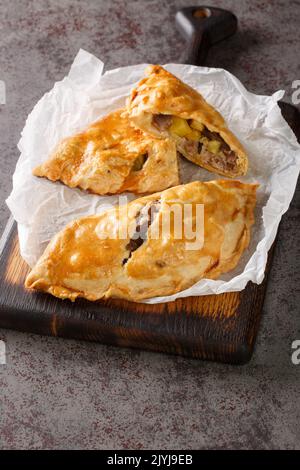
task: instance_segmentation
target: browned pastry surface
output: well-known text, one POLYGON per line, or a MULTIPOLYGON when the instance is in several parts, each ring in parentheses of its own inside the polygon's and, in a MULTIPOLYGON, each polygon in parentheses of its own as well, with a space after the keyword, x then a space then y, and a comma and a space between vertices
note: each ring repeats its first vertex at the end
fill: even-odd
POLYGON ((134 123, 138 128, 148 132, 157 137, 164 137, 171 136, 176 143, 178 151, 188 159, 212 172, 231 177, 236 177, 246 174, 248 166, 248 160, 245 150, 235 135, 228 129, 224 120, 220 113, 205 101, 201 94, 158 65, 151 65, 146 70, 146 75, 132 91, 130 97, 127 101, 127 109, 134 123))
POLYGON ((129 191, 136 193, 149 193, 165 189, 179 183, 176 149, 172 140, 156 138, 132 126, 125 110, 119 110, 110 114, 89 126, 85 131, 67 138, 60 142, 48 160, 33 170, 35 176, 45 177, 53 181, 60 181, 70 187, 79 187, 100 195, 118 193, 129 191))
MULTIPOLYGON (((102 298, 117 297, 137 301, 155 296, 170 295, 187 288, 203 278, 215 279, 236 266, 250 239, 250 228, 254 221, 253 211, 255 206, 257 185, 228 180, 205 182, 195 182, 170 188, 162 192, 134 200, 127 205, 119 206, 99 215, 85 217, 74 221, 52 239, 45 252, 26 279, 26 287, 41 290, 62 298, 74 299, 82 297, 95 301, 102 298), (204 205, 204 244, 193 249, 187 249, 187 243, 193 243, 197 238, 196 232, 190 239, 183 228, 182 237, 177 236, 173 224, 168 237, 162 229, 163 219, 174 205, 184 210, 188 205, 193 208, 190 214, 193 229, 196 228, 196 207, 199 203, 204 205), (125 229, 126 225, 135 228, 129 234, 125 229), (117 230, 124 234, 123 238, 115 236, 117 230)), ((183 216, 179 226, 184 228, 188 215, 182 210, 183 216)))

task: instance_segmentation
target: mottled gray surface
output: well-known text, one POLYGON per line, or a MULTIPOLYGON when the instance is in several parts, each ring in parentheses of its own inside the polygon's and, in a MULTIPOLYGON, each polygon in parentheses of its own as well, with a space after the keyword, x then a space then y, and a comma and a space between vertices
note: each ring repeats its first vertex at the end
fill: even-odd
MULTIPOLYGON (((282 224, 269 284, 262 323, 255 353, 251 362, 243 367, 227 366, 144 352, 132 351, 83 342, 49 338, 0 330, 0 339, 6 340, 8 365, 0 367, 0 448, 60 448, 64 449, 99 448, 157 448, 162 449, 219 448, 300 449, 300 367, 291 364, 291 342, 300 337, 299 306, 299 210, 300 190, 282 224)), ((188 5, 187 1, 135 0, 109 2, 96 0, 82 2, 66 0, 0 1, 0 78, 7 84, 7 104, 0 107, 0 178, 1 184, 0 229, 4 228, 8 215, 4 200, 11 188, 11 177, 18 155, 16 145, 26 117, 37 100, 57 81, 65 75, 78 49, 82 47, 104 59, 108 68, 141 62, 159 62, 178 61, 185 46, 174 28, 174 13, 177 7, 188 5)), ((207 64, 227 68, 238 76, 248 88, 259 93, 271 93, 280 88, 286 89, 288 100, 291 93, 291 81, 300 78, 299 45, 300 1, 219 1, 215 0, 213 5, 231 9, 239 16, 240 32, 222 46, 214 46, 207 64)))

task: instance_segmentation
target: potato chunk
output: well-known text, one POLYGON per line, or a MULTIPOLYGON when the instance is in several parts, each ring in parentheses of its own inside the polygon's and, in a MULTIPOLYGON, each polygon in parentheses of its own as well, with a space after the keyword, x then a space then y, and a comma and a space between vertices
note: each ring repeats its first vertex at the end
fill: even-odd
POLYGON ((202 130, 203 132, 204 126, 204 125, 198 121, 194 119, 193 118, 190 124, 190 127, 201 132, 202 130))
POLYGON ((217 154, 220 148, 220 142, 216 140, 210 140, 207 145, 208 151, 214 154, 217 154))
POLYGON ((198 131, 194 129, 192 129, 186 136, 186 138, 196 141, 200 141, 201 137, 201 135, 200 131, 198 131))
POLYGON ((191 132, 191 129, 188 123, 185 119, 175 116, 173 116, 173 121, 170 127, 169 126, 169 131, 173 134, 174 134, 180 137, 184 137, 191 132))

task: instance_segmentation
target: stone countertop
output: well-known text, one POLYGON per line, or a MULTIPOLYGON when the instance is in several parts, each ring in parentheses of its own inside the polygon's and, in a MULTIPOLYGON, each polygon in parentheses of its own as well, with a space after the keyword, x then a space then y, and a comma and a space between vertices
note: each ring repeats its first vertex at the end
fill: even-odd
MULTIPOLYGON (((261 327, 254 355, 250 363, 244 366, 230 366, 140 351, 123 349, 84 342, 51 338, 0 329, 0 338, 6 342, 7 366, 0 365, 0 449, 7 449, 127 449, 228 449, 300 449, 300 367, 291 363, 291 341, 300 338, 299 303, 299 211, 300 193, 299 186, 292 204, 283 219, 270 276, 261 327)), ((31 0, 0 0, 0 40, 1 46, 0 79, 6 82, 7 104, 0 106, 0 195, 0 232, 4 229, 8 214, 4 201, 11 189, 11 179, 18 156, 17 143, 27 115, 39 98, 66 74, 79 48, 83 48, 104 59, 107 69, 142 62, 166 63, 179 61, 184 51, 184 43, 174 28, 174 15, 177 8, 188 5, 187 1, 147 0, 111 1, 31 0)), ((286 90, 286 99, 290 101, 292 80, 300 79, 299 45, 300 1, 228 1, 214 0, 213 4, 233 11, 239 17, 239 32, 222 45, 216 45, 210 52, 207 65, 226 68, 238 76, 249 89, 258 93, 269 94, 281 88, 286 90)), ((196 0, 188 4, 202 4, 196 0)))

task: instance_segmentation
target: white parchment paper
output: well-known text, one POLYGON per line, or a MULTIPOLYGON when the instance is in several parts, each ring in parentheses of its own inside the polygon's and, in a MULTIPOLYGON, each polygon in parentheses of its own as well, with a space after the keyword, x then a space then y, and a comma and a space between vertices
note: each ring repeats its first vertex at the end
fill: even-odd
MULTIPOLYGON (((13 190, 6 202, 18 224, 21 255, 31 267, 36 263, 50 239, 70 221, 89 214, 95 214, 105 210, 107 203, 117 203, 118 196, 102 196, 92 195, 78 189, 70 189, 62 184, 31 176, 32 168, 46 160, 59 140, 83 129, 90 123, 111 111, 123 106, 130 90, 142 77, 146 64, 120 68, 103 73, 103 63, 92 55, 80 49, 67 77, 54 85, 53 89, 42 97, 28 117, 18 146, 21 153, 13 178, 13 190)), ((248 92, 238 79, 225 70, 168 63, 165 68, 202 93, 206 100, 218 109, 227 121, 228 125, 244 145, 249 156, 249 171, 246 177, 240 178, 244 182, 260 182, 255 224, 250 245, 235 269, 218 280, 202 280, 190 288, 175 295, 150 299, 148 303, 164 302, 182 297, 242 290, 249 280, 259 284, 263 280, 268 251, 275 237, 280 219, 288 208, 293 195, 300 167, 300 147, 293 133, 281 115, 277 102, 285 94, 281 90, 270 96, 261 96, 248 92)), ((181 159, 180 166, 182 182, 197 180, 211 180, 219 177, 181 159)))

